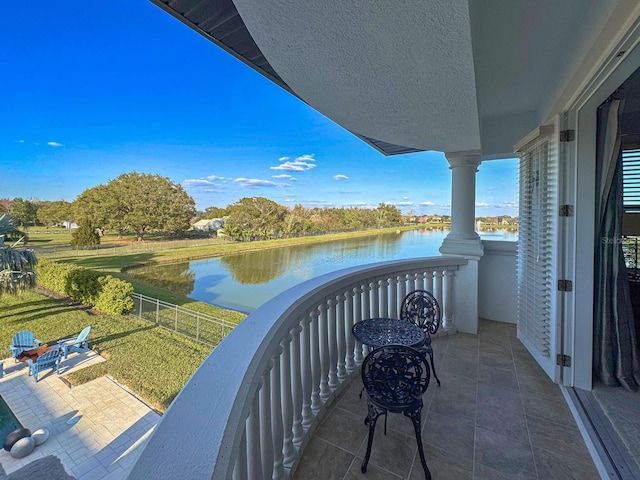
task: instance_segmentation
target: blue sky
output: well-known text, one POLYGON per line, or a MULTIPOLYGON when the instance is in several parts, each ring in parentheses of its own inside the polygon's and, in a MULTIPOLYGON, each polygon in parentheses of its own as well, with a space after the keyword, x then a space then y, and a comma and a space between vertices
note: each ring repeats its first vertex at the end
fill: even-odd
MULTIPOLYGON (((195 200, 198 209, 214 206, 223 207, 243 197, 264 196, 284 205, 376 207, 381 201, 395 204, 404 212, 450 214, 450 172, 443 154, 433 151, 387 158, 147 1, 66 0, 62 2, 26 0, 12 4, 12 11, 0 20, 0 199, 17 197, 73 201, 82 191, 130 171, 159 174, 181 184, 195 200)), ((517 216, 517 163, 514 159, 482 163, 477 178, 477 216, 504 214, 517 216)))

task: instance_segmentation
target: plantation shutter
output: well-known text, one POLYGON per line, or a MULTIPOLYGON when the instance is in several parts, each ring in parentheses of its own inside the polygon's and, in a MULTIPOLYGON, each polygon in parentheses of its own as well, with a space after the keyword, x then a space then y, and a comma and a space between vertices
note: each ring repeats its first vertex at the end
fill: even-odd
POLYGON ((554 378, 555 330, 555 275, 554 271, 555 253, 554 245, 556 234, 558 169, 554 138, 552 134, 552 129, 541 127, 533 139, 523 144, 520 148, 516 147, 519 155, 519 230, 517 276, 518 301, 517 306, 518 337, 550 376, 554 378))
POLYGON ((628 150, 623 150, 622 155, 623 183, 623 200, 624 210, 628 212, 640 212, 640 149, 630 149, 628 150))

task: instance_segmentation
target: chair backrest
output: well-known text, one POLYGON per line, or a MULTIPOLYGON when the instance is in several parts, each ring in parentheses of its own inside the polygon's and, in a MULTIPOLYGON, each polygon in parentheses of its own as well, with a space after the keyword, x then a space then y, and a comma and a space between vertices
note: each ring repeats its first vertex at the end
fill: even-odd
POLYGON ((87 326, 81 331, 76 340, 74 343, 81 343, 85 341, 86 340, 91 329, 91 326, 87 326))
POLYGON ((441 322, 441 311, 439 303, 431 293, 425 290, 416 290, 409 293, 404 299, 401 305, 400 312, 400 319, 410 321, 423 328, 429 337, 437 332, 441 322))
POLYGON ((60 357, 61 352, 56 349, 47 352, 38 357, 37 361, 35 363, 40 367, 46 367, 54 364, 60 357))
POLYGON ((363 383, 369 398, 375 403, 392 411, 400 411, 404 408, 414 407, 428 387, 430 376, 430 370, 425 357, 418 351, 410 347, 402 345, 387 345, 376 349, 370 352, 363 362, 361 372, 363 383))
POLYGON ((29 347, 29 348, 33 347, 35 341, 35 337, 32 331, 24 330, 15 334, 12 340, 12 345, 15 346, 29 347))

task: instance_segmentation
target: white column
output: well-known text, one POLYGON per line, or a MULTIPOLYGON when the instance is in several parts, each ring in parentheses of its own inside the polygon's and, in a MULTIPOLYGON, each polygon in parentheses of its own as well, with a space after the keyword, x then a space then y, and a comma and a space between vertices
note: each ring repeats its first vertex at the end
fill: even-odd
POLYGON ((451 205, 451 229, 439 251, 444 254, 482 256, 483 252, 481 242, 478 235, 475 231, 475 176, 481 160, 480 152, 454 152, 445 154, 452 172, 451 205))
POLYGON ((451 229, 439 250, 444 255, 456 255, 463 256, 468 260, 468 264, 460 269, 456 274, 456 282, 464 286, 464 295, 454 295, 453 301, 455 305, 455 319, 451 318, 451 325, 455 324, 458 330, 467 333, 477 333, 478 317, 478 264, 484 252, 482 242, 475 230, 475 195, 476 173, 481 161, 480 151, 466 151, 445 153, 452 172, 451 229))

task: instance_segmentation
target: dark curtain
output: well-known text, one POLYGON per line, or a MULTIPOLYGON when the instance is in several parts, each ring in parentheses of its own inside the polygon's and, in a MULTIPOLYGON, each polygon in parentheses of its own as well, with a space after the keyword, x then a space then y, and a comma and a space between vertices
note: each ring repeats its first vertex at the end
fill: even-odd
POLYGON ((622 386, 632 391, 637 391, 640 383, 640 367, 636 339, 636 330, 631 302, 626 268, 622 248, 622 221, 623 211, 621 135, 619 125, 619 119, 623 106, 623 100, 615 99, 604 104, 598 111, 596 182, 597 191, 596 200, 595 290, 594 301, 594 377, 608 386, 622 386))

